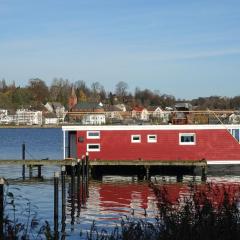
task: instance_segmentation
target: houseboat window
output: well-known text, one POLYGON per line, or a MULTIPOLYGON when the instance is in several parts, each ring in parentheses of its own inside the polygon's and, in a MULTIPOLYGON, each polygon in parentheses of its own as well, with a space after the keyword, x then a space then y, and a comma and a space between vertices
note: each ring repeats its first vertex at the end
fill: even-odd
POLYGON ((100 144, 87 144, 87 151, 90 152, 96 152, 100 151, 100 144))
POLYGON ((150 143, 156 143, 157 141, 157 135, 148 135, 147 137, 147 141, 150 143))
POLYGON ((87 131, 87 138, 90 139, 100 139, 100 131, 87 131))
POLYGON ((240 140, 240 130, 238 129, 229 129, 229 131, 234 138, 239 142, 240 140))
POLYGON ((179 144, 182 145, 195 145, 196 143, 196 134, 194 133, 180 133, 179 136, 179 144))
POLYGON ((141 136, 139 135, 131 135, 131 142, 134 143, 140 143, 141 141, 141 136))

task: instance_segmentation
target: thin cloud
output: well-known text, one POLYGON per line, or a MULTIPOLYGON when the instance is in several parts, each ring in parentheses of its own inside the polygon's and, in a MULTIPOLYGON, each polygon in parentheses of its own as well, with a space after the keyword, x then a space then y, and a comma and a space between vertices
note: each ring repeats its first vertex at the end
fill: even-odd
POLYGON ((218 50, 210 51, 212 50, 206 51, 207 50, 202 51, 187 53, 189 52, 183 53, 172 53, 162 52, 150 54, 137 54, 133 56, 136 57, 139 59, 151 61, 151 60, 156 61, 162 61, 181 60, 196 60, 200 59, 216 57, 220 57, 236 55, 240 55, 240 48, 235 48, 237 49, 228 49, 218 50))

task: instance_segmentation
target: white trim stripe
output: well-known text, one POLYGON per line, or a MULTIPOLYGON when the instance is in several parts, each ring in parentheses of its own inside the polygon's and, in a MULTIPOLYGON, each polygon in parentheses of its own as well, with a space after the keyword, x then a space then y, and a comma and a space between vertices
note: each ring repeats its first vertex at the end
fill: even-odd
POLYGON ((215 160, 217 161, 212 160, 208 160, 207 163, 207 165, 240 165, 240 160, 215 160))
POLYGON ((80 125, 72 126, 62 126, 62 130, 65 131, 87 131, 89 130, 98 131, 105 130, 103 131, 126 130, 176 130, 209 130, 218 129, 222 130, 240 128, 240 124, 236 125, 223 125, 219 124, 217 125, 112 125, 92 126, 83 126, 85 125, 78 126, 80 125))

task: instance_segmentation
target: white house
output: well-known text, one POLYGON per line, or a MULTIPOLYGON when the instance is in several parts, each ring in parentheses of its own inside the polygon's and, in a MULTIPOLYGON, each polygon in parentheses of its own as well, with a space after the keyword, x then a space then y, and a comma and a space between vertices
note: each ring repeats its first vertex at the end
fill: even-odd
POLYGON ((55 113, 58 119, 59 119, 58 122, 63 122, 66 115, 66 110, 65 108, 61 103, 57 102, 48 102, 44 105, 45 107, 49 113, 55 113))
POLYGON ((156 107, 152 112, 152 116, 155 118, 160 118, 161 120, 164 116, 164 112, 160 107, 156 107))
POLYGON ((55 125, 59 124, 59 119, 56 117, 45 117, 45 124, 48 125, 55 125))
POLYGON ((233 113, 229 116, 229 123, 232 124, 239 124, 240 122, 240 115, 233 113))
POLYGON ((105 114, 86 114, 88 115, 84 115, 82 119, 82 124, 87 125, 99 125, 106 124, 106 119, 105 114))
POLYGON ((16 124, 38 125, 41 125, 42 123, 42 111, 32 111, 25 109, 18 109, 16 112, 16 120, 15 118, 16 124))
POLYGON ((143 107, 134 107, 132 110, 132 118, 133 118, 143 121, 148 121, 149 119, 149 113, 147 109, 143 107))

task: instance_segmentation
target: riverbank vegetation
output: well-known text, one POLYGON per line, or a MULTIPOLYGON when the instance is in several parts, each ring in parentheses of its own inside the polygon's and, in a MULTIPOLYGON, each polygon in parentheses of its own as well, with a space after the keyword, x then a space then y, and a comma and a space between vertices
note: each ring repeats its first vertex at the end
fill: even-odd
MULTIPOLYGON (((38 207, 32 204, 31 203, 28 198, 21 196, 21 194, 14 195, 9 189, 9 186, 6 180, 5 185, 4 202, 3 207, 4 205, 3 227, 3 239, 10 239, 8 240, 14 239, 18 240, 39 239, 53 239, 53 235, 51 231, 51 228, 48 222, 38 218, 38 211, 39 211, 38 207)), ((18 192, 19 188, 14 188, 14 191, 18 192)))
POLYGON ((138 219, 134 217, 123 219, 121 223, 121 227, 117 227, 109 234, 103 230, 99 232, 94 223, 87 237, 88 240, 98 239, 113 240, 167 240, 233 240, 240 239, 240 211, 239 207, 240 199, 240 190, 239 186, 232 187, 228 187, 224 185, 219 186, 215 186, 212 184, 208 184, 204 186, 198 186, 196 185, 190 186, 190 190, 189 194, 180 198, 176 201, 172 201, 167 189, 163 186, 158 186, 151 183, 150 186, 153 190, 155 194, 158 211, 158 215, 155 221, 150 221, 146 219, 138 219))
MULTIPOLYGON (((150 187, 155 194, 158 213, 155 219, 148 219, 147 212, 143 212, 145 217, 140 219, 132 215, 122 218, 120 226, 116 226, 110 233, 104 229, 98 230, 97 224, 94 221, 91 228, 85 236, 81 235, 79 239, 98 240, 203 240, 233 240, 240 239, 240 188, 239 184, 233 184, 229 185, 221 184, 198 184, 190 185, 186 194, 179 194, 178 199, 174 198, 168 188, 163 185, 157 185, 150 182, 150 187)), ((49 223, 38 219, 37 214, 38 210, 36 206, 31 205, 28 199, 21 196, 14 196, 7 188, 5 192, 4 205, 4 235, 5 239, 54 239, 54 234, 49 223)))
POLYGON ((123 103, 130 107, 137 106, 142 106, 146 107, 153 106, 160 106, 164 109, 166 107, 173 106, 178 101, 188 101, 194 106, 198 106, 198 109, 204 110, 208 108, 213 110, 216 109, 239 109, 240 103, 240 96, 231 97, 219 96, 201 97, 194 99, 176 99, 175 96, 161 92, 161 89, 154 90, 146 89, 141 89, 137 86, 134 92, 129 91, 128 83, 122 81, 118 82, 113 90, 111 91, 106 90, 102 84, 98 82, 93 82, 89 87, 86 82, 82 80, 71 83, 68 79, 58 78, 53 79, 52 83, 48 86, 44 80, 37 78, 29 80, 27 86, 19 86, 14 82, 8 84, 5 79, 0 80, 0 108, 11 110, 15 110, 21 108, 26 108, 36 110, 40 110, 45 103, 49 101, 52 102, 59 102, 66 107, 68 107, 68 101, 73 87, 79 102, 89 101, 92 102, 100 102, 111 105, 119 103, 123 103))

